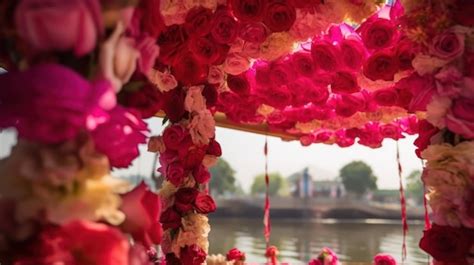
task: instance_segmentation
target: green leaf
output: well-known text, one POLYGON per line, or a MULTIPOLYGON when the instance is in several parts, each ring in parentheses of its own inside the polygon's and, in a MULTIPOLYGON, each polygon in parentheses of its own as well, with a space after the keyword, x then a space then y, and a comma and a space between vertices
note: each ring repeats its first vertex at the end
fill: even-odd
POLYGON ((145 84, 145 82, 141 81, 131 81, 123 86, 123 90, 126 91, 131 92, 135 92, 141 89, 145 84))
POLYGON ((169 120, 169 119, 166 115, 163 119, 162 124, 163 127, 169 120))

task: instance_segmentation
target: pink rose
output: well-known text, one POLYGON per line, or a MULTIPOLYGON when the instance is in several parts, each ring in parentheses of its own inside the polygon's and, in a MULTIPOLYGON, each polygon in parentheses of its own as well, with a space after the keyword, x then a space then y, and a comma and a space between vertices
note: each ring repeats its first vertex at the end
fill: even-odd
POLYGON ((395 75, 399 69, 398 62, 394 55, 385 51, 379 51, 381 52, 376 52, 369 57, 364 64, 363 73, 366 77, 373 81, 382 80, 389 81, 393 81, 395 75))
POLYGON ((397 265, 397 263, 396 261, 391 255, 387 254, 377 254, 374 258, 374 265, 397 265))
POLYGON ((373 97, 374 99, 377 104, 381 106, 393 106, 397 104, 398 100, 398 95, 397 91, 393 88, 387 88, 383 89, 379 89, 375 91, 374 90, 373 97))
POLYGON ((223 69, 226 73, 234 75, 238 75, 244 72, 250 68, 250 63, 249 58, 246 57, 241 54, 237 53, 232 53, 228 54, 223 66, 223 69))
POLYGON ((223 70, 218 67, 214 66, 211 66, 209 69, 208 77, 207 81, 211 84, 215 84, 219 85, 223 83, 224 81, 225 74, 223 70))
POLYGON ((269 34, 268 30, 264 24, 263 23, 255 22, 254 23, 250 22, 242 25, 241 24, 239 35, 244 41, 252 43, 256 43, 258 44, 264 42, 269 34))
POLYGON ((420 120, 418 124, 419 128, 418 129, 418 133, 419 131, 418 138, 414 141, 414 145, 418 148, 415 151, 416 155, 420 158, 421 158, 421 154, 431 143, 431 138, 440 131, 439 130, 439 129, 430 124, 428 121, 424 120, 420 120))
POLYGON ((166 148, 166 147, 161 136, 151 136, 149 139, 147 149, 148 152, 158 153, 157 152, 161 153, 165 152, 166 148))
POLYGON ((348 94, 344 94, 337 100, 336 107, 336 114, 343 117, 349 117, 356 113, 357 111, 361 111, 364 109, 365 105, 365 100, 361 97, 357 95, 348 94))
POLYGON ((149 74, 155 64, 155 60, 159 57, 159 48, 156 44, 156 40, 148 36, 144 36, 139 38, 136 44, 136 48, 140 54, 138 61, 139 71, 146 75, 149 74))
POLYGON ((358 143, 372 148, 377 148, 381 147, 382 142, 384 138, 383 137, 380 131, 380 127, 378 123, 374 122, 370 123, 367 123, 364 127, 364 128, 360 130, 359 135, 359 139, 358 143))
POLYGON ((456 67, 452 66, 445 67, 439 72, 435 75, 437 91, 439 96, 454 98, 460 95, 463 89, 462 86, 463 79, 463 75, 456 67))
POLYGON ((453 132, 461 135, 467 139, 474 139, 474 103, 472 99, 464 98, 454 99, 453 101, 451 110, 448 113, 446 119, 446 124, 449 130, 453 132))
POLYGON ((175 194, 175 207, 177 211, 181 213, 185 213, 193 209, 193 205, 195 200, 199 193, 199 191, 193 188, 180 188, 175 194))
POLYGON ((402 136, 402 131, 400 127, 397 124, 389 123, 381 126, 380 127, 380 131, 383 137, 386 138, 390 138, 396 140, 404 138, 403 134, 402 136))
POLYGON ((326 247, 324 247, 319 254, 317 258, 310 261, 309 265, 338 265, 341 263, 339 263, 337 255, 330 249, 326 247))
POLYGON ((166 179, 170 182, 175 186, 179 186, 182 184, 188 173, 180 162, 172 162, 167 166, 167 170, 165 175, 166 179))
POLYGON ((311 54, 306 52, 295 52, 291 57, 291 63, 293 68, 298 74, 306 77, 310 77, 314 75, 315 69, 311 54))
POLYGON ((177 211, 172 207, 170 207, 161 213, 160 218, 160 223, 162 223, 164 231, 170 228, 174 229, 180 227, 181 223, 181 217, 177 211))
POLYGON ((346 39, 341 42, 340 46, 342 62, 343 62, 345 67, 349 68, 350 70, 357 71, 361 68, 364 61, 366 57, 366 51, 364 45, 359 40, 351 39, 346 39))
POLYGON ((131 234, 135 242, 139 242, 148 248, 155 244, 161 244, 162 228, 159 222, 159 216, 161 212, 161 206, 160 199, 158 195, 149 190, 148 186, 143 181, 132 190, 122 196, 122 203, 120 210, 126 215, 126 219, 121 225, 122 232, 123 231, 131 234))
POLYGON ((292 106, 299 107, 311 102, 317 105, 324 105, 329 97, 329 91, 327 87, 316 85, 309 79, 305 78, 300 78, 288 84, 287 88, 291 91, 292 97, 292 106))
POLYGON ((449 61, 461 56, 464 50, 464 36, 460 34, 450 31, 448 31, 443 33, 436 36, 431 43, 430 48, 430 53, 435 56, 449 61))
POLYGON ((245 258, 245 253, 241 251, 236 248, 232 248, 231 251, 230 249, 226 255, 227 262, 228 261, 245 261, 246 257, 245 258))
POLYGON ((331 89, 333 93, 344 93, 348 94, 353 93, 360 91, 360 88, 358 84, 356 76, 350 72, 343 71, 339 71, 334 74, 332 83, 331 84, 331 89))
POLYGON ((374 49, 379 50, 391 46, 395 40, 396 36, 396 30, 395 26, 391 20, 380 18, 374 19, 376 20, 369 19, 360 26, 361 36, 364 43, 367 49, 374 49))
POLYGON ((97 37, 103 32, 103 28, 100 2, 97 0, 73 0, 69 1, 55 0, 26 0, 19 2, 15 12, 15 22, 17 31, 24 40, 36 50, 40 52, 59 51, 66 51, 73 50, 76 56, 81 56, 87 54, 95 48, 97 37))
POLYGON ((206 259, 206 252, 196 245, 194 244, 190 246, 186 246, 183 248, 181 248, 180 255, 180 257, 182 264, 191 265, 201 265, 206 259))
POLYGON ((215 121, 213 116, 209 110, 205 109, 193 114, 190 122, 187 127, 191 136, 193 143, 197 145, 204 145, 209 143, 209 139, 214 138, 215 134, 215 121))
POLYGON ((211 177, 210 173, 204 165, 200 165, 193 170, 193 176, 196 182, 202 184, 208 183, 211 177))
POLYGON ((333 72, 337 71, 340 63, 339 62, 338 50, 335 46, 330 43, 326 41, 320 40, 314 40, 311 47, 311 54, 315 65, 317 69, 321 69, 321 70, 329 72, 333 72))
POLYGON ((270 70, 269 77, 270 81, 273 86, 278 86, 285 85, 294 80, 295 78, 295 73, 293 69, 290 64, 287 63, 282 61, 277 62, 273 63, 270 66, 270 70))
POLYGON ((208 195, 203 193, 199 193, 196 198, 194 202, 194 205, 197 212, 203 214, 207 214, 215 211, 216 209, 216 205, 214 201, 211 196, 208 195))
POLYGON ((187 92, 184 104, 185 110, 189 112, 198 112, 203 110, 206 109, 206 104, 205 99, 202 94, 203 88, 203 86, 192 86, 187 89, 187 92))
POLYGON ((266 104, 275 108, 279 109, 283 109, 288 106, 289 106, 292 101, 292 96, 290 92, 286 87, 287 86, 284 86, 280 87, 274 87, 263 89, 259 89, 258 93, 264 100, 265 104, 266 104))
POLYGON ((160 92, 166 92, 170 91, 178 86, 178 83, 173 75, 168 72, 162 72, 152 69, 147 76, 151 83, 153 83, 160 92))

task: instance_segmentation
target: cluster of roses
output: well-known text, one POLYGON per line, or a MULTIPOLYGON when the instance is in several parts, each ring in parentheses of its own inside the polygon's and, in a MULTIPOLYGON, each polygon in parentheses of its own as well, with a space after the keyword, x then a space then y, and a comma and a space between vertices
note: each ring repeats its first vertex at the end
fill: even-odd
POLYGON ((166 257, 167 264, 182 264, 201 265, 206 259, 209 244, 207 239, 210 229, 206 215, 216 210, 216 206, 206 187, 210 180, 210 174, 208 168, 214 165, 222 152, 219 144, 215 139, 215 125, 213 117, 206 105, 206 100, 202 93, 202 86, 185 87, 186 93, 184 108, 189 115, 178 123, 172 123, 165 129, 162 136, 152 137, 148 147, 150 151, 159 152, 160 172, 165 180, 159 193, 164 204, 160 219, 165 231, 162 245, 162 249, 166 257))
MULTIPOLYGON (((423 180, 427 189, 427 197, 433 213, 433 226, 425 232, 419 246, 433 256, 437 264, 472 264, 472 230, 474 226, 473 205, 473 159, 474 119, 472 113, 474 102, 474 77, 472 65, 474 58, 474 47, 472 43, 474 32, 472 28, 474 21, 466 12, 474 8, 474 3, 461 1, 440 1, 426 6, 435 13, 444 10, 444 16, 436 19, 433 23, 429 23, 421 33, 425 36, 430 36, 430 40, 425 40, 425 48, 412 61, 417 74, 426 80, 425 98, 429 98, 427 106, 426 120, 420 122, 419 136, 415 143, 418 147, 417 154, 427 161, 423 174, 423 180), (436 24, 440 20, 445 22, 436 24)), ((407 15, 408 33, 415 24, 413 19, 421 16, 424 12, 417 3, 410 3, 407 15)), ((423 41, 421 37, 412 32, 411 36, 414 40, 423 41)))
POLYGON ((143 74, 149 71, 158 53, 158 48, 150 37, 141 27, 141 17, 131 19, 136 9, 115 1, 83 0, 24 0, 19 1, 3 1, 0 5, 0 65, 9 72, 0 74, 0 128, 14 128, 18 134, 18 141, 10 156, 0 161, 0 210, 1 214, 0 237, 0 262, 7 264, 95 264, 146 265, 158 263, 154 245, 161 243, 162 229, 159 219, 161 204, 159 197, 143 183, 131 190, 127 182, 110 176, 111 167, 127 167, 139 154, 138 145, 146 142, 147 127, 136 110, 117 105, 116 94, 134 73, 143 74))
MULTIPOLYGON (((311 260, 308 264, 309 265, 339 265, 341 264, 335 252, 329 248, 325 247, 324 247, 318 255, 319 256, 315 259, 311 260)), ((395 259, 390 255, 382 253, 380 253, 375 256, 374 257, 372 265, 397 265, 397 263, 395 259)))

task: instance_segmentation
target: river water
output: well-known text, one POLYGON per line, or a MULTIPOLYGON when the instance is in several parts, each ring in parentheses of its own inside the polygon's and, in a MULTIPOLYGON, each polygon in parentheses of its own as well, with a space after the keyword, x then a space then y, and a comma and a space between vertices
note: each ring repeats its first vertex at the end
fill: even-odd
MULTIPOLYGON (((272 220, 271 244, 277 246, 280 251, 280 262, 288 262, 292 264, 305 264, 319 253, 322 247, 328 247, 334 250, 338 255, 340 260, 347 262, 360 262, 359 264, 371 264, 372 257, 376 254, 382 252, 388 253, 394 256, 400 264, 412 265, 419 264, 428 264, 426 254, 418 248, 418 242, 422 235, 423 225, 419 223, 410 224, 407 239, 407 260, 401 264, 402 234, 401 225, 396 222, 377 220, 338 221, 328 220, 322 222, 295 220, 272 220)), ((225 254, 229 249, 236 247, 245 252, 248 262, 265 262, 265 243, 263 235, 263 226, 261 220, 251 219, 231 218, 211 219, 211 232, 209 237, 211 254, 225 254)))

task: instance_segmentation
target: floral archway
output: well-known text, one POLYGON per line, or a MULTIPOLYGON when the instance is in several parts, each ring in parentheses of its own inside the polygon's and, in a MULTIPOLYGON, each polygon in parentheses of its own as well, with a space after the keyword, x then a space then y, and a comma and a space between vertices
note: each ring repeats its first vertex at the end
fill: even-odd
MULTIPOLYGON (((163 264, 201 264, 205 261, 209 243, 207 237, 210 230, 207 215, 217 208, 206 187, 211 177, 208 170, 222 153, 214 134, 216 120, 248 128, 259 128, 267 133, 298 140, 305 146, 315 143, 335 144, 344 148, 357 143, 377 149, 385 138, 397 140, 408 134, 420 134, 415 143, 418 155, 426 161, 423 178, 433 215, 433 226, 427 228, 419 246, 441 264, 470 264, 473 255, 474 201, 473 183, 474 169, 474 59, 473 2, 467 0, 413 1, 343 0, 139 0, 70 0, 20 0, 0 3, 0 65, 9 72, 0 75, 0 128, 16 128, 19 139, 10 156, 0 162, 0 257, 2 264, 163 264), (158 197, 143 183, 131 190, 127 183, 111 178, 111 168, 126 168, 139 154, 138 145, 148 143, 149 151, 159 153, 159 171, 165 180, 158 197), (166 128, 161 136, 148 136, 148 127, 142 120, 157 115, 165 117, 166 128), (161 244, 162 258, 155 250, 161 244)), ((236 250, 228 256, 230 262, 240 262, 241 256, 236 250)))

